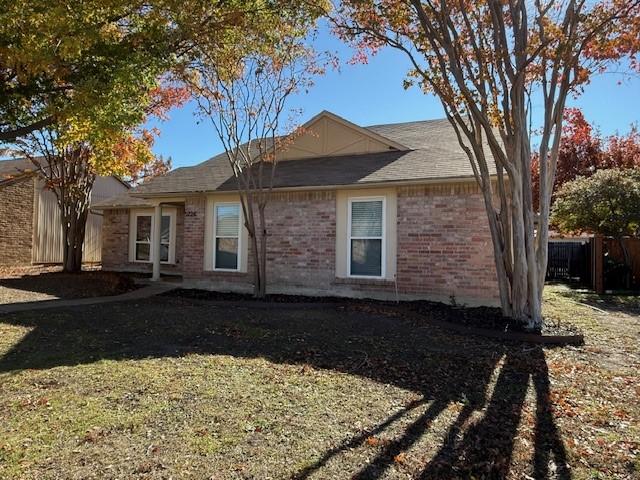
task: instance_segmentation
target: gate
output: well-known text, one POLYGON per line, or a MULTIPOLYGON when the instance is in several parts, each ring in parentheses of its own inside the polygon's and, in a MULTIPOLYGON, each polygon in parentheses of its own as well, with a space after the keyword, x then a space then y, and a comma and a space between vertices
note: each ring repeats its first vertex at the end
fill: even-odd
POLYGON ((591 282, 591 242, 587 241, 570 241, 556 242, 550 241, 548 245, 548 262, 546 276, 546 280, 561 281, 577 283, 590 286, 591 282))

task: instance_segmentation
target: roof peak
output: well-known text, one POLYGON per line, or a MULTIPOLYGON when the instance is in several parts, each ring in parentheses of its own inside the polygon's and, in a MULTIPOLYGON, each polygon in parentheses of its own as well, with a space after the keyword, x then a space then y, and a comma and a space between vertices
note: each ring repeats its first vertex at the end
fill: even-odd
POLYGON ((394 140, 375 132, 373 132, 364 127, 328 110, 325 109, 313 116, 302 125, 302 128, 307 128, 323 117, 326 117, 346 127, 354 130, 364 135, 384 144, 393 149, 400 151, 408 150, 407 146, 394 140))

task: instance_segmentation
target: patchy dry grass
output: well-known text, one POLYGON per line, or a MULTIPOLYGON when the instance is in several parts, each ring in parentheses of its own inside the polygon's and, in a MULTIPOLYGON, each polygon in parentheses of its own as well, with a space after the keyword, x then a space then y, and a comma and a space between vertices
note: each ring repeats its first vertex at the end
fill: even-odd
POLYGON ((503 345, 487 340, 460 336, 417 321, 325 306, 314 308, 296 305, 262 307, 246 304, 219 306, 203 300, 163 297, 133 302, 12 315, 0 318, 0 478, 211 478, 215 479, 274 478, 546 478, 637 478, 640 473, 639 338, 640 320, 636 309, 613 300, 595 305, 593 297, 554 286, 547 291, 547 313, 557 319, 578 323, 587 335, 584 348, 546 349, 520 344, 503 345))

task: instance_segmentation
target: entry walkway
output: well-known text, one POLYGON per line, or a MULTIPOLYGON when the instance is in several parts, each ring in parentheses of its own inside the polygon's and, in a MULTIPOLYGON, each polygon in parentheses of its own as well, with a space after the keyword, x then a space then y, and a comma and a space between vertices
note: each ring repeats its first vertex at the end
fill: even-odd
POLYGON ((164 293, 179 287, 179 284, 165 283, 159 283, 147 285, 135 290, 118 295, 97 297, 72 299, 48 300, 0 305, 0 315, 5 314, 44 309, 76 306, 100 304, 148 298, 160 294, 164 293))

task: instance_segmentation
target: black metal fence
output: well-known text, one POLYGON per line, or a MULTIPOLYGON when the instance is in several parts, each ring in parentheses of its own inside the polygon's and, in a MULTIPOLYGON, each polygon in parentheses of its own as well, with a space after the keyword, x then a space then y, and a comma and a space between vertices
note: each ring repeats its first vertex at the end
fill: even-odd
POLYGON ((591 285, 591 272, 592 262, 591 257, 592 253, 591 242, 587 241, 566 241, 564 242, 549 242, 548 247, 548 263, 546 277, 547 280, 562 281, 587 285, 591 285))

